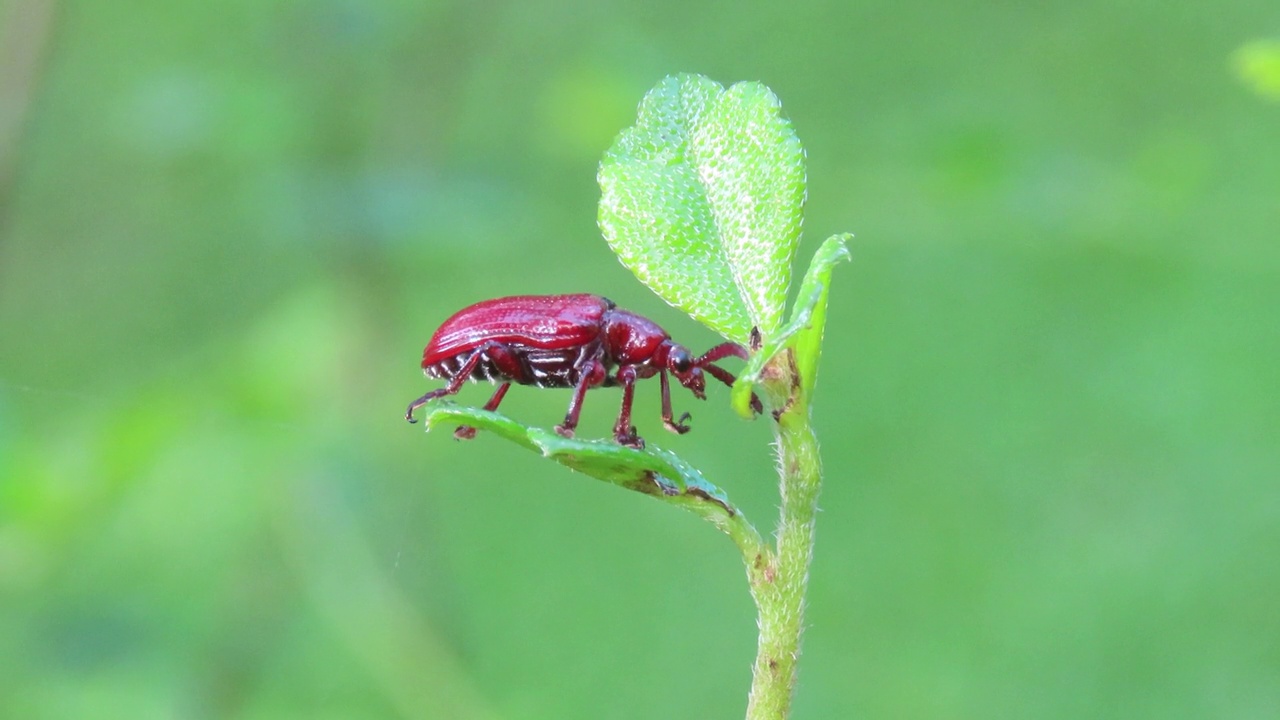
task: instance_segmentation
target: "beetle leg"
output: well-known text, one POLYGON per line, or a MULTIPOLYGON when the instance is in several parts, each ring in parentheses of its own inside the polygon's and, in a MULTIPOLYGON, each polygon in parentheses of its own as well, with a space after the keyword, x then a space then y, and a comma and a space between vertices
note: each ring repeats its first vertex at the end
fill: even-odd
POLYGON ((616 378, 623 386, 623 397, 619 415, 614 430, 615 439, 619 444, 640 449, 644 449, 644 441, 635 433, 635 429, 631 423, 631 414, 637 375, 635 367, 630 365, 620 368, 616 374, 616 378))
POLYGON ((691 415, 687 412, 683 414, 679 420, 674 420, 671 402, 669 379, 666 370, 661 370, 660 375, 662 410, 662 419, 665 429, 678 434, 683 434, 689 431, 690 427, 684 424, 685 420, 690 419, 691 415))
POLYGON ((415 423, 416 419, 412 416, 416 410, 432 400, 441 397, 457 393, 480 361, 487 347, 475 351, 462 366, 450 379, 445 387, 430 391, 409 405, 405 417, 408 422, 415 423))
POLYGON ((511 384, 509 381, 501 384, 490 399, 485 405, 483 409, 487 411, 495 411, 505 395, 511 384))
MULTIPOLYGON (((703 370, 722 382, 728 386, 732 387, 736 379, 735 375, 728 371, 713 364, 707 364, 702 366, 703 370)), ((763 412, 763 406, 758 396, 753 392, 751 397, 750 406, 755 413, 759 414, 763 412)))
MULTIPOLYGON (((495 411, 505 395, 511 384, 510 382, 501 383, 490 399, 482 408, 487 411, 495 411)), ((477 430, 475 427, 463 425, 455 429, 454 434, 455 438, 462 440, 467 440, 472 439, 476 436, 477 430)))
POLYGON ((606 370, 598 354, 586 361, 582 368, 567 412, 563 423, 554 427, 557 433, 567 438, 572 438, 577 425, 585 393, 589 387, 601 384, 605 380, 606 370))
MULTIPOLYGON (((505 367, 517 362, 502 344, 491 341, 476 349, 450 379, 446 386, 427 393, 409 405, 405 416, 409 423, 415 423, 414 412, 432 400, 457 393, 483 358, 489 358, 501 372, 507 372, 505 367)), ((501 394, 506 394, 504 389, 501 393, 496 394, 497 402, 501 402, 501 394)), ((495 409, 498 404, 491 399, 495 409)), ((486 405, 486 409, 493 410, 486 405)))
POLYGON ((409 405, 404 418, 410 423, 416 423, 417 419, 413 416, 416 410, 435 398, 450 394, 447 387, 428 392, 421 397, 414 401, 409 405))

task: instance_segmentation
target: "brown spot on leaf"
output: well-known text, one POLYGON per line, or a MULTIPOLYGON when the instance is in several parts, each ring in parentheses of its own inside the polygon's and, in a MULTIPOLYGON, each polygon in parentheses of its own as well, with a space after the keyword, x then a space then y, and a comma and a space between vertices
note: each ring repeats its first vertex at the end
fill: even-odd
POLYGON ((665 495, 669 494, 663 484, 652 471, 645 471, 643 475, 637 479, 626 482, 624 486, 628 489, 645 494, 654 495, 665 495))
POLYGON ((732 517, 736 514, 733 508, 728 504, 722 500, 711 495, 706 491, 696 487, 691 487, 686 490, 686 494, 697 497, 710 502, 714 502, 724 508, 727 513, 732 517))

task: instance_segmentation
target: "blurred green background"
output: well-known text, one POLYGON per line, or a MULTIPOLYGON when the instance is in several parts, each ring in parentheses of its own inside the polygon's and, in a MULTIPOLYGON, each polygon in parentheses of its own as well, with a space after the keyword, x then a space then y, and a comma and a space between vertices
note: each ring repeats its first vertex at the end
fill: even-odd
MULTIPOLYGON (((648 88, 671 71, 766 82, 781 98, 809 153, 809 207, 801 263, 828 234, 855 231, 854 262, 837 268, 815 418, 828 470, 795 718, 1276 718, 1280 700, 1280 104, 1250 90, 1231 68, 1236 48, 1280 33, 1275 1, 1006 3, 532 3, 6 0, 0 15, 0 716, 8 718, 741 718, 754 650, 754 614, 733 544, 693 516, 582 477, 488 436, 467 444, 403 423, 404 405, 430 387, 417 368, 423 344, 447 314, 475 300, 510 293, 599 292, 651 317, 697 350, 718 339, 657 300, 615 260, 595 229, 595 164, 648 88)), ((639 432, 695 463, 766 528, 776 499, 767 424, 739 421, 721 390, 706 403, 678 394, 696 429, 681 438, 660 431, 656 383, 639 392, 639 432)), ((513 417, 547 427, 562 418, 568 392, 514 388, 503 408, 513 417)), ((589 395, 582 434, 607 435, 619 394, 589 395)), ((473 386, 460 399, 478 406, 489 393, 473 386)))

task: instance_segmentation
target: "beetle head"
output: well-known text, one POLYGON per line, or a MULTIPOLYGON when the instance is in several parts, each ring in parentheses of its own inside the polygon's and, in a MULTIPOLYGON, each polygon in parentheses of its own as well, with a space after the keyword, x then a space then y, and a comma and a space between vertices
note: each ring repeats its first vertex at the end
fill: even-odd
POLYGON ((678 344, 672 343, 667 353, 666 365, 679 383, 690 390, 698 399, 705 399, 705 381, 702 369, 687 349, 678 344))

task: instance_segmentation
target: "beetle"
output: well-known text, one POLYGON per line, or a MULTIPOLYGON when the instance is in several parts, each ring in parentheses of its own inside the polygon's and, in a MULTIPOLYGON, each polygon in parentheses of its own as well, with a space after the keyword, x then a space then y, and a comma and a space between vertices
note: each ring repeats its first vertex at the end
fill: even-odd
MULTIPOLYGON (((483 409, 495 411, 512 383, 547 388, 573 388, 573 393, 563 422, 554 428, 561 436, 573 437, 588 388, 623 386, 622 405, 613 431, 618 444, 640 448, 645 445, 630 422, 636 380, 660 376, 663 425, 679 435, 688 431, 689 412, 676 421, 671 406, 669 374, 701 400, 706 398, 704 372, 727 385, 733 385, 736 376, 713 363, 727 357, 749 358, 742 344, 723 342, 697 358, 650 319, 620 308, 606 298, 591 293, 541 296, 514 296, 483 301, 459 310, 438 328, 424 350, 421 366, 428 377, 448 380, 446 386, 426 393, 408 406, 405 419, 415 423, 414 412, 432 400, 457 393, 466 380, 487 379, 499 385, 483 409)), ((465 425, 454 431, 459 440, 474 438, 476 429, 465 425)), ((758 414, 763 408, 753 393, 751 407, 758 414)))

